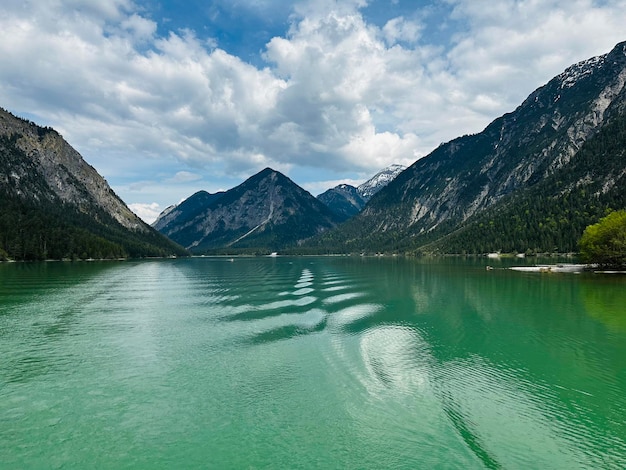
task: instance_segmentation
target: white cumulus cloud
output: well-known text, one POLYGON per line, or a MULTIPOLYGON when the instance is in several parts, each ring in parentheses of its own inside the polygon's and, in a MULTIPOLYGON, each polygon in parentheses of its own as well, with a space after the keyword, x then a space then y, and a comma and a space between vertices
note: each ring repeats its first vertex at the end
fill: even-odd
POLYGON ((129 204, 129 208, 138 216, 145 222, 149 224, 153 223, 157 218, 164 208, 154 201, 153 203, 137 203, 129 204))
MULTIPOLYGON (((64 137, 113 182, 122 177, 171 185, 158 194, 134 193, 128 180, 117 184, 123 198, 172 196, 199 174, 242 179, 267 165, 288 172, 303 167, 328 172, 320 181, 344 180, 374 172, 392 163, 409 164, 457 135, 479 131, 498 115, 514 109, 529 93, 574 62, 609 51, 615 43, 625 40, 626 0, 574 0, 570 2, 526 0, 445 0, 450 12, 446 17, 428 19, 428 14, 388 19, 376 25, 363 14, 369 2, 362 0, 328 0, 296 3, 288 30, 267 42, 263 57, 266 66, 258 67, 221 49, 218 41, 198 38, 197 32, 185 28, 158 35, 158 19, 150 18, 131 0, 52 0, 45 2, 6 0, 0 8, 0 105, 58 129, 64 137), (424 32, 426 21, 448 34, 447 41, 432 42, 424 32), (155 173, 166 166, 171 179, 155 173)), ((268 0, 262 11, 272 11, 273 4, 286 8, 289 2, 268 0)), ((153 203, 139 204, 137 211, 150 211, 153 203)))

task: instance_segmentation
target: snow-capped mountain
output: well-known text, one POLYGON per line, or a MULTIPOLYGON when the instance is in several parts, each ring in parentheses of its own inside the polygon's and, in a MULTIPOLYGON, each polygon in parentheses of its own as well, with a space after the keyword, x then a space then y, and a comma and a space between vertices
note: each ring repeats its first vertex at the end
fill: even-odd
POLYGON ((401 165, 393 164, 379 172, 367 181, 359 186, 355 187, 347 184, 342 184, 328 190, 316 197, 327 206, 344 220, 348 219, 360 212, 371 197, 388 184, 401 172, 407 167, 401 165))
POLYGON ((379 172, 367 181, 357 187, 357 189, 362 198, 367 202, 371 197, 384 187, 388 185, 399 174, 407 168, 404 165, 394 164, 379 172))

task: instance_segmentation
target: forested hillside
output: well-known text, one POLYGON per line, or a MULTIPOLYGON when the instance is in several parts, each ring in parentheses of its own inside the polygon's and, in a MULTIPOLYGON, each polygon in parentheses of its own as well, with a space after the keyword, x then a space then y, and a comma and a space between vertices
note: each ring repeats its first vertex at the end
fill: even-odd
POLYGON ((185 255, 186 251, 142 222, 119 200, 101 177, 54 131, 17 118, 2 110, 0 140, 0 259, 27 260, 92 258, 97 259, 110 259, 132 257, 185 255))
POLYGON ((606 126, 593 138, 585 143, 571 163, 535 186, 518 194, 513 195, 496 207, 468 221, 458 230, 430 245, 423 247, 425 251, 439 251, 449 253, 480 253, 490 251, 517 252, 533 251, 544 252, 574 252, 578 250, 578 242, 586 226, 596 222, 610 211, 626 207, 626 116, 620 116, 606 126))
POLYGON ((336 230, 313 241, 309 246, 310 252, 428 252, 461 253, 552 251, 568 252, 577 250, 577 243, 586 225, 594 223, 609 210, 625 208, 626 166, 624 127, 626 112, 626 43, 620 43, 608 54, 592 58, 572 66, 533 93, 514 111, 496 119, 480 133, 460 137, 442 145, 407 169, 371 199, 362 212, 336 230))

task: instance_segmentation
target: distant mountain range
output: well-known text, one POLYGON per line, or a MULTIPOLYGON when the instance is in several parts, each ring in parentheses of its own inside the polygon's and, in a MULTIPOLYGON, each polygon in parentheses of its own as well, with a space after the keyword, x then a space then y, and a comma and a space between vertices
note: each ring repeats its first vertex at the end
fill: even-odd
POLYGON ((265 253, 297 245, 305 240, 335 227, 341 221, 330 209, 284 175, 267 167, 233 189, 213 195, 203 191, 196 193, 178 205, 165 210, 153 225, 158 230, 194 253, 249 252, 265 253))
POLYGON ((288 248, 296 248, 308 239, 334 228, 339 224, 360 211, 370 197, 381 189, 406 167, 394 165, 383 170, 357 188, 349 185, 340 185, 315 198, 284 175, 274 170, 267 168, 231 190, 213 194, 203 191, 197 192, 178 205, 166 208, 153 224, 154 228, 194 253, 247 252, 258 250, 267 252, 288 248))
POLYGON ((103 178, 53 129, 41 127, 29 121, 17 117, 0 108, 0 258, 21 260, 75 258, 107 258, 184 255, 186 251, 160 234, 142 221, 118 198, 103 178))
POLYGON ((399 174, 407 168, 401 165, 395 164, 382 170, 367 181, 357 187, 346 184, 342 184, 328 190, 318 196, 318 199, 324 203, 344 221, 352 217, 361 211, 370 198, 388 184, 399 174))
POLYGON ((531 94, 515 111, 498 118, 479 134, 463 136, 440 146, 427 156, 417 161, 374 196, 361 212, 328 236, 317 239, 310 249, 320 251, 337 250, 342 252, 375 251, 474 253, 493 251, 577 251, 577 241, 586 225, 594 223, 610 209, 626 208, 626 43, 620 43, 609 53, 574 65, 531 94))
POLYGON ((231 190, 214 194, 200 191, 176 206, 168 207, 153 224, 168 240, 133 215, 107 184, 58 133, 0 111, 0 258, 25 259, 93 257, 161 256, 192 253, 266 253, 278 250, 293 253, 338 253, 371 252, 418 253, 552 252, 574 252, 584 228, 613 209, 626 208, 626 43, 619 43, 610 53, 575 64, 534 92, 514 111, 499 117, 478 134, 463 136, 444 144, 409 167, 392 166, 359 187, 341 184, 316 198, 277 171, 267 168, 231 190))

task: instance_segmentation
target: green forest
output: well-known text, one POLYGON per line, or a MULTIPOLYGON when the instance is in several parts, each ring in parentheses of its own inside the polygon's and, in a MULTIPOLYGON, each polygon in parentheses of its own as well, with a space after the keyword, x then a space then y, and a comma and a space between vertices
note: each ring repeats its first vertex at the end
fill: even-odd
POLYGON ((187 255, 185 250, 153 231, 146 233, 132 233, 121 226, 115 221, 109 220, 107 225, 96 222, 91 216, 79 212, 73 207, 59 202, 45 204, 43 208, 14 198, 9 198, 6 194, 0 194, 3 203, 0 208, 0 259, 24 260, 67 259, 108 259, 150 257, 160 257, 172 255, 187 255))

